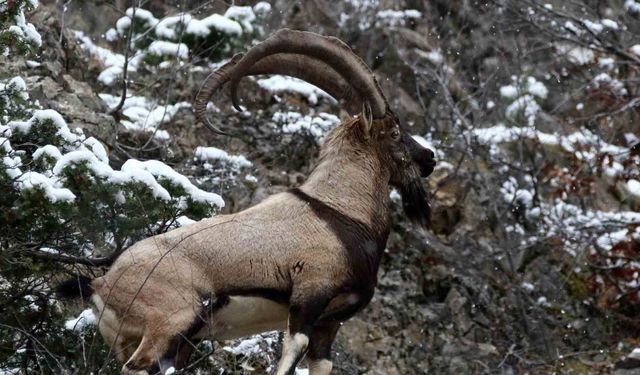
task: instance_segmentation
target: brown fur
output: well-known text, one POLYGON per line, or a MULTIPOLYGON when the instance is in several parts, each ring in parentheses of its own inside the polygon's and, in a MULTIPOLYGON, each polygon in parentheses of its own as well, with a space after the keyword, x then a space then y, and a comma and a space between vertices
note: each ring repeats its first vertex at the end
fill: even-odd
POLYGON ((121 360, 128 359, 124 373, 140 373, 165 357, 175 337, 191 330, 200 322, 207 322, 196 336, 223 339, 285 327, 288 310, 290 331, 310 335, 317 368, 330 371, 331 367, 321 355, 326 349, 313 346, 314 332, 308 328, 307 316, 317 319, 320 325, 333 326, 331 322, 347 319, 368 302, 373 293, 380 256, 388 237, 388 200, 390 183, 404 184, 408 173, 419 174, 401 142, 389 136, 397 126, 390 118, 374 121, 369 134, 360 120, 356 118, 341 124, 328 135, 317 166, 299 190, 274 195, 255 206, 235 214, 216 216, 139 242, 123 253, 105 276, 94 280, 92 284, 100 331, 121 360), (225 299, 225 303, 209 312, 202 306, 209 297, 225 299))

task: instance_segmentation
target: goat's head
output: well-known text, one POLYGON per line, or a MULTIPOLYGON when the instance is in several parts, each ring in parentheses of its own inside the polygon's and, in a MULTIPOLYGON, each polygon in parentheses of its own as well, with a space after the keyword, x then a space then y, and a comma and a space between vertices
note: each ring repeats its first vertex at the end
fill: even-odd
MULTIPOLYGON (((296 77, 318 86, 341 102, 346 111, 357 119, 341 125, 336 131, 344 133, 349 131, 355 147, 370 155, 375 155, 383 168, 388 168, 389 184, 399 189, 402 196, 404 210, 411 220, 423 226, 429 223, 429 207, 421 179, 431 173, 435 164, 433 152, 417 143, 413 138, 401 129, 399 121, 392 111, 373 74, 363 61, 344 43, 337 38, 321 36, 315 33, 282 29, 269 38, 249 49, 245 55, 239 54, 209 76, 202 86, 195 100, 196 117, 217 134, 227 134, 210 123, 206 116, 206 105, 211 98, 224 84, 229 83, 233 105, 238 109, 237 87, 241 77, 263 74, 281 74, 296 77)), ((334 131, 329 137, 335 136, 334 131)))
POLYGON ((399 190, 402 197, 403 208, 408 217, 415 223, 426 227, 429 222, 430 211, 426 193, 421 180, 431 174, 435 165, 434 152, 422 146, 410 135, 402 130, 398 118, 389 111, 382 120, 373 120, 371 126, 371 141, 376 147, 384 164, 389 168, 390 176, 390 184, 399 190))

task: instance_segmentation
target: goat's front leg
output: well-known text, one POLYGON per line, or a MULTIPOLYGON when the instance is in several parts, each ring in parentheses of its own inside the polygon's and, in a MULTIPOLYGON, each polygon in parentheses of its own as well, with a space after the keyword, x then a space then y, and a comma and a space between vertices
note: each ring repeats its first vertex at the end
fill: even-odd
POLYGON ((283 348, 276 375, 294 375, 296 366, 306 352, 309 345, 310 337, 313 331, 314 326, 328 302, 328 298, 304 299, 293 298, 290 302, 288 331, 284 339, 283 348))
POLYGON ((333 367, 331 359, 331 347, 340 326, 340 322, 328 322, 315 326, 311 336, 307 355, 307 359, 309 363, 309 371, 310 375, 330 375, 333 367))

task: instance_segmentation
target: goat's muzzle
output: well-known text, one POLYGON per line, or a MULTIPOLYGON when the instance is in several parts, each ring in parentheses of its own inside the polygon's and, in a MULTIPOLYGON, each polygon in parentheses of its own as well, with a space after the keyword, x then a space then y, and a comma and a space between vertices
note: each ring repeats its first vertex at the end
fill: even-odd
POLYGON ((436 164, 434 157, 434 152, 429 149, 425 148, 421 148, 410 154, 414 162, 419 166, 420 172, 421 177, 425 178, 429 176, 433 171, 436 164))
POLYGON ((413 162, 419 167, 420 171, 420 176, 424 178, 429 176, 433 171, 436 163, 435 160, 435 156, 433 151, 421 145, 412 137, 406 134, 403 137, 403 142, 406 146, 410 156, 413 162))

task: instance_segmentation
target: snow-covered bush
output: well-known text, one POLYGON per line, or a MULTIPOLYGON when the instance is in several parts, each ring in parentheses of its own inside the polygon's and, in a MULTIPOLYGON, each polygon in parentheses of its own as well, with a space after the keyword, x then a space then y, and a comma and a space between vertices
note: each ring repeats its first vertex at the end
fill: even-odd
MULTIPOLYGON (((101 5, 73 9, 76 2, 46 2, 40 15, 56 15, 37 28, 54 36, 46 41, 54 47, 39 56, 40 69, 18 60, 12 44, 2 50, 10 64, 0 63, 0 123, 2 127, 0 225, 0 373, 118 373, 118 366, 95 334, 94 317, 86 305, 61 304, 51 297, 50 287, 70 272, 102 272, 113 255, 139 238, 190 222, 215 206, 189 201, 199 195, 191 183, 208 193, 224 191, 229 211, 241 210, 269 193, 298 185, 309 171, 326 132, 338 122, 337 105, 315 86, 282 76, 246 78, 239 89, 248 111, 230 114, 225 92, 208 105, 210 118, 235 137, 210 137, 193 119, 190 101, 204 77, 234 54, 267 37, 261 27, 292 27, 337 34, 372 68, 405 130, 424 136, 415 139, 437 147, 437 170, 425 181, 433 195, 431 234, 414 230, 400 213, 399 193, 391 192, 394 221, 375 298, 355 323, 336 347, 334 372, 354 374, 364 371, 398 373, 550 372, 602 373, 613 370, 614 357, 637 342, 640 280, 640 172, 639 115, 640 29, 638 0, 592 2, 506 1, 483 7, 471 2, 390 2, 349 0, 334 2, 296 2, 271 12, 268 2, 212 14, 202 9, 222 9, 222 3, 189 9, 174 2, 151 2, 119 14, 109 8, 113 29, 102 30, 103 21, 87 25, 101 5), (50 78, 73 89, 75 80, 98 86, 97 95, 114 115, 91 116, 116 121, 107 125, 90 122, 84 133, 73 129, 79 123, 75 103, 63 92, 33 90, 45 107, 30 103, 25 84, 43 86, 50 78), (78 72, 72 35, 90 55, 88 70, 78 72), (341 345, 360 358, 375 358, 347 371, 341 345), (61 77, 52 75, 61 61, 66 69, 61 77), (73 25, 83 31, 56 33, 73 25), (371 335, 385 338, 363 346, 371 335), (25 79, 13 78, 23 66, 25 79), (55 103, 58 113, 45 109, 55 103), (188 182, 174 172, 190 176, 188 182)), ((277 359, 277 335, 270 333, 218 344, 206 341, 198 344, 187 373, 251 374, 272 371, 277 359)), ((17 36, 30 24, 12 15, 0 30, 13 26, 17 36)), ((22 4, 28 18, 27 1, 0 1, 0 6, 22 4)))
MULTIPOLYGON (((0 363, 10 368, 23 366, 26 372, 35 371, 36 362, 53 369, 61 365, 49 352, 53 351, 56 356, 71 357, 81 343, 66 342, 71 334, 63 332, 60 312, 51 294, 51 287, 56 281, 56 274, 69 271, 71 266, 108 266, 117 255, 137 240, 166 231, 199 218, 210 216, 225 204, 218 194, 201 190, 186 177, 164 163, 154 160, 142 161, 131 159, 115 170, 110 164, 107 151, 102 143, 93 137, 86 136, 81 129, 71 129, 60 113, 50 109, 38 109, 29 99, 24 82, 19 76, 0 82, 0 187, 0 221, 2 248, 0 267, 11 272, 4 272, 0 281, 0 301, 14 301, 0 307, 3 323, 0 327, 3 348, 15 349, 0 351, 0 363), (36 342, 47 347, 47 351, 32 347, 36 342)), ((99 345, 93 353, 107 357, 99 345)))
POLYGON ((253 8, 246 6, 231 6, 223 15, 215 13, 199 19, 188 13, 183 13, 162 18, 156 18, 150 11, 140 8, 131 8, 127 9, 124 16, 118 20, 115 27, 107 32, 108 41, 126 40, 131 32, 132 40, 132 47, 145 55, 144 62, 151 65, 156 65, 165 60, 176 57, 184 59, 191 55, 206 57, 214 61, 232 54, 254 36, 256 32, 254 22, 263 15, 262 7, 257 5, 257 13, 253 8))
POLYGON ((42 40, 40 35, 33 24, 26 21, 25 16, 25 11, 29 11, 35 9, 38 4, 38 0, 15 0, 0 2, 0 55, 5 56, 12 50, 20 54, 23 53, 33 51, 42 45, 42 40))
POLYGON ((214 363, 214 368, 223 369, 233 373, 244 370, 260 373, 269 373, 275 371, 275 366, 278 356, 277 348, 279 345, 279 332, 267 332, 262 334, 256 335, 243 339, 234 340, 225 344, 222 349, 221 354, 214 363))
POLYGON ((228 188, 235 185, 241 172, 246 170, 253 165, 244 155, 230 155, 225 151, 215 147, 206 147, 200 146, 195 149, 192 168, 198 170, 198 182, 201 184, 209 183, 212 187, 221 188, 228 188))
MULTIPOLYGON (((121 124, 127 130, 149 134, 156 140, 165 141, 170 139, 170 135, 168 131, 160 129, 161 125, 172 120, 175 115, 182 109, 191 108, 191 104, 187 102, 179 102, 174 104, 164 105, 158 104, 155 100, 140 96, 132 95, 126 98, 122 106, 122 113, 130 120, 122 120, 121 124)), ((118 106, 120 98, 110 94, 103 93, 98 96, 111 108, 118 106)))
POLYGON ((167 68, 176 60, 183 61, 196 57, 203 58, 209 63, 217 63, 222 59, 231 56, 260 34, 262 29, 260 25, 270 10, 269 4, 263 2, 251 7, 232 6, 223 14, 211 14, 203 18, 197 18, 188 12, 158 18, 148 10, 136 7, 127 9, 124 16, 117 20, 114 27, 108 30, 104 36, 121 54, 97 45, 81 31, 73 31, 76 37, 81 43, 82 48, 88 51, 105 66, 99 75, 97 80, 107 86, 113 86, 122 78, 125 67, 125 51, 128 51, 126 67, 128 73, 138 72, 140 68, 156 67, 167 68))
POLYGON ((516 120, 523 117, 526 121, 526 125, 533 126, 535 123, 537 115, 540 110, 539 102, 543 101, 548 96, 548 90, 544 84, 531 76, 526 76, 518 77, 512 76, 512 84, 500 87, 500 96, 510 103, 505 110, 505 117, 516 120))
POLYGON ((23 78, 18 76, 19 77, 14 77, 5 82, 0 82, 0 123, 6 123, 13 118, 23 118, 27 116, 31 106, 26 88, 26 84, 23 78))

